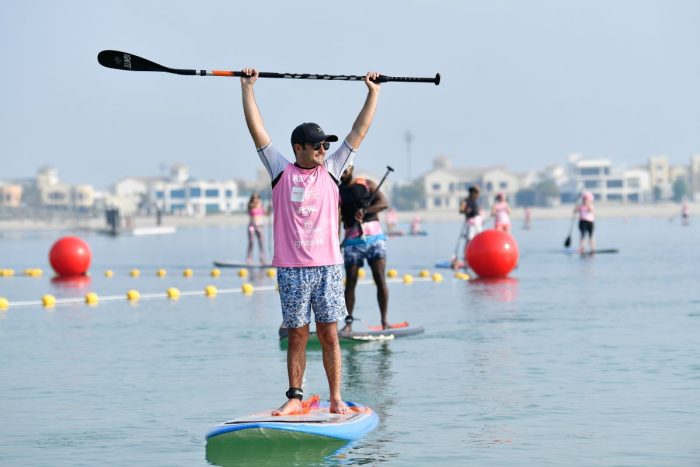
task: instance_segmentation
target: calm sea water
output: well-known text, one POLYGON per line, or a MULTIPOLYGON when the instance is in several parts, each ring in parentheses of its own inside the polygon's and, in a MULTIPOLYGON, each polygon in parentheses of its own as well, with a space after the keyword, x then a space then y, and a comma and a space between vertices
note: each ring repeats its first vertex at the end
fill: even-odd
MULTIPOLYGON (((425 334, 386 343, 366 343, 343 349, 344 398, 372 405, 382 420, 376 430, 352 445, 266 447, 246 450, 208 447, 203 436, 212 426, 227 419, 280 405, 287 387, 284 352, 278 344, 279 302, 276 292, 221 295, 214 299, 188 295, 175 302, 155 298, 132 305, 120 300, 89 307, 82 305, 15 307, 0 313, 0 464, 6 466, 145 465, 327 465, 340 464, 435 465, 700 465, 700 222, 685 228, 667 219, 602 219, 596 224, 599 248, 620 248, 621 254, 582 258, 561 253, 569 221, 535 221, 531 231, 514 228, 521 255, 511 280, 498 282, 458 281, 447 274, 443 283, 420 282, 390 285, 390 319, 424 325, 425 334)), ((243 281, 232 269, 216 279, 207 276, 213 259, 244 257, 243 228, 184 229, 171 236, 110 238, 84 234, 93 251, 92 279, 83 289, 51 282, 46 256, 58 233, 4 233, 0 239, 0 267, 43 267, 44 278, 0 278, 0 295, 14 301, 39 299, 44 293, 81 297, 90 289, 105 297, 135 288, 143 294, 177 286, 181 291, 202 289, 206 284, 239 288, 243 281), (185 266, 196 270, 189 280, 180 274, 185 266), (169 270, 166 279, 154 277, 160 266, 169 270), (128 277, 129 269, 141 268, 141 278, 128 277), (112 279, 101 276, 104 269, 116 271, 112 279)), ((452 255, 460 229, 456 222, 427 224, 428 237, 391 239, 388 266, 412 275, 452 255)), ((308 393, 328 394, 319 351, 310 351, 305 384, 308 393)), ((356 317, 378 322, 373 285, 358 286, 356 317)), ((262 285, 275 283, 260 273, 251 282, 262 285)))

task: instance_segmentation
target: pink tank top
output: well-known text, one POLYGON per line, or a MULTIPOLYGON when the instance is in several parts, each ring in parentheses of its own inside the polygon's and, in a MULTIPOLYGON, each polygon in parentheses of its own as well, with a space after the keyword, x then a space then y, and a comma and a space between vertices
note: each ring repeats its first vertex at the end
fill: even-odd
POLYGON ((264 216, 265 213, 263 208, 261 207, 257 207, 255 208, 249 209, 249 215, 252 217, 264 216))
POLYGON ((279 267, 310 267, 343 264, 343 259, 340 252, 338 233, 340 196, 338 187, 324 166, 318 166, 312 169, 305 169, 289 163, 282 173, 272 192, 274 210, 273 231, 275 246, 274 256, 272 264, 279 267))
POLYGON ((494 208, 495 220, 497 224, 501 224, 505 225, 510 224, 510 218, 508 212, 508 206, 506 202, 501 202, 494 204, 494 208))
POLYGON ((594 222, 594 215, 592 207, 590 207, 585 204, 581 204, 579 207, 579 219, 591 222, 594 222))

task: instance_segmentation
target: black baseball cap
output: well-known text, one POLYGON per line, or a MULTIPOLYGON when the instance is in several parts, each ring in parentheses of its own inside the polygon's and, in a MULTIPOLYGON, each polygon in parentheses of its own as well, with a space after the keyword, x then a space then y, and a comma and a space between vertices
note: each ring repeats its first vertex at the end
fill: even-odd
POLYGON ((304 144, 308 143, 313 144, 323 141, 330 142, 337 142, 339 138, 335 135, 326 135, 323 131, 320 126, 315 123, 305 122, 296 127, 292 133, 291 138, 291 144, 304 144))

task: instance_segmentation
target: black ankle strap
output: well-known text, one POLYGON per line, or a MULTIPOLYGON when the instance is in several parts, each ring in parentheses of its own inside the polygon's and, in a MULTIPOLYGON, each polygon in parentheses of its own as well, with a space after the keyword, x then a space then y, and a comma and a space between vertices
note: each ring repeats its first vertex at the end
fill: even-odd
POLYGON ((345 319, 345 323, 348 324, 352 324, 350 323, 354 322, 354 318, 351 316, 347 316, 345 319))
POLYGON ((300 388, 290 387, 288 391, 285 393, 287 398, 290 399, 297 399, 301 401, 303 398, 303 390, 300 388))

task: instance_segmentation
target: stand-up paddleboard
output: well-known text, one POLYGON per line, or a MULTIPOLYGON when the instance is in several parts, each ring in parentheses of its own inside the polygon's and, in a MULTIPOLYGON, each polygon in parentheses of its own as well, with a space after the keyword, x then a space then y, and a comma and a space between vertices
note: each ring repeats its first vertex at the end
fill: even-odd
MULTIPOLYGON (((412 326, 406 321, 390 325, 390 329, 384 329, 380 326, 368 326, 356 320, 352 325, 352 331, 343 331, 341 327, 338 332, 339 341, 341 345, 375 341, 386 341, 401 337, 409 336, 419 334, 424 332, 423 326, 412 326)), ((282 348, 286 347, 288 343, 288 330, 284 327, 280 327, 278 332, 282 348)), ((321 347, 316 332, 312 331, 309 336, 307 347, 321 347)))
POLYGON ((384 233, 389 237, 394 237, 401 236, 405 235, 405 232, 400 230, 396 231, 393 231, 384 233))
POLYGON ((229 268, 242 268, 259 269, 272 268, 275 267, 271 265, 259 264, 250 264, 245 261, 239 260, 217 260, 212 262, 216 267, 229 268))
MULTIPOLYGON (((453 262, 450 260, 444 260, 446 261, 441 261, 437 263, 436 263, 434 267, 438 268, 447 269, 453 269, 453 262)), ((456 269, 467 269, 467 264, 463 261, 458 261, 455 266, 456 269)))
POLYGON ((303 413, 296 415, 290 415, 272 416, 270 410, 249 415, 229 421, 215 427, 207 433, 206 437, 208 441, 212 439, 224 439, 233 441, 248 442, 283 439, 306 440, 319 437, 351 441, 361 438, 377 426, 379 418, 371 408, 350 402, 345 402, 351 410, 349 414, 336 414, 329 411, 330 403, 326 401, 320 401, 318 396, 313 396, 308 400, 303 402, 304 408, 303 413))
POLYGON ((588 256, 592 256, 600 254, 615 254, 619 253, 619 249, 601 249, 593 251, 588 251, 580 252, 574 249, 571 249, 563 251, 567 254, 574 255, 588 256))

